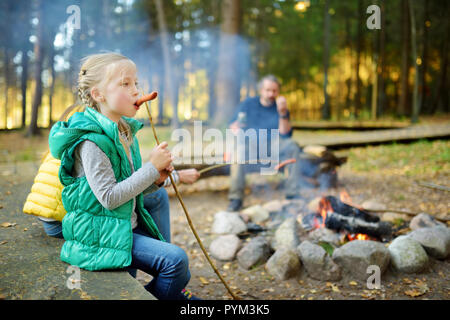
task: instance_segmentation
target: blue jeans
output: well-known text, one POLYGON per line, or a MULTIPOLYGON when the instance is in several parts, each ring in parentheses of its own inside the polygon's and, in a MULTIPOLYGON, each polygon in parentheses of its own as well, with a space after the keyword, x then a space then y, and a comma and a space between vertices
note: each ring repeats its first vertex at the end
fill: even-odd
POLYGON ((189 269, 188 257, 183 249, 170 243, 170 216, 169 201, 166 189, 162 188, 153 193, 147 194, 144 198, 144 207, 148 210, 167 243, 150 237, 145 231, 138 227, 133 230, 132 264, 126 269, 134 278, 136 275, 136 268, 153 276, 153 279, 144 287, 158 299, 163 300, 184 300, 187 298, 180 292, 186 286, 190 279, 191 275, 189 269))
POLYGON ((60 221, 46 221, 38 219, 43 224, 44 230, 48 236, 59 238, 63 238, 62 229, 62 225, 60 221))

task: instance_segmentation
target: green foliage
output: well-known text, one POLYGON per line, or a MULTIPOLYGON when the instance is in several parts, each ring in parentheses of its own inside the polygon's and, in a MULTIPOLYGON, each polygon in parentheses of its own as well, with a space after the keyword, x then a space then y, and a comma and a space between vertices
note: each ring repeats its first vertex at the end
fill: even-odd
MULTIPOLYGON (((450 170, 450 143, 446 140, 437 140, 435 141, 422 140, 408 144, 401 144, 393 143, 388 145, 372 146, 361 148, 354 148, 350 150, 347 165, 357 172, 365 172, 389 174, 403 174, 410 177, 419 177, 425 175, 432 175, 441 171, 444 172, 450 170)), ((404 196, 400 194, 394 195, 399 200, 403 200, 404 196)))
POLYGON ((317 245, 319 245, 326 251, 329 256, 332 256, 334 251, 334 247, 329 243, 327 242, 321 241, 317 243, 319 244, 317 245))

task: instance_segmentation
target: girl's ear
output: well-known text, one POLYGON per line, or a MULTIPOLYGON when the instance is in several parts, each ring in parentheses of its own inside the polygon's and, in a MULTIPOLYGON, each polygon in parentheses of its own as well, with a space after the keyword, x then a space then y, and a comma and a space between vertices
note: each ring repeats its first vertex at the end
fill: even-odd
POLYGON ((103 96, 100 92, 99 87, 98 89, 95 85, 90 91, 91 96, 97 103, 102 102, 106 101, 105 100, 103 96))

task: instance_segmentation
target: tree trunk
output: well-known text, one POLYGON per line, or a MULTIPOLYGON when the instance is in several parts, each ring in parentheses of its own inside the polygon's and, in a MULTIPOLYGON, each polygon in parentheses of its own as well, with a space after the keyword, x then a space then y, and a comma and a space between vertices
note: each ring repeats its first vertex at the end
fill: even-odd
POLYGON ((35 91, 33 96, 32 107, 31 119, 29 127, 27 132, 27 136, 39 134, 39 129, 37 124, 39 109, 42 99, 42 81, 41 77, 43 65, 44 55, 44 19, 43 15, 42 2, 38 0, 38 11, 37 16, 39 20, 37 30, 37 37, 36 41, 34 45, 35 61, 35 71, 34 75, 35 87, 35 91))
POLYGON ((164 66, 165 82, 165 90, 168 94, 171 103, 173 107, 173 116, 171 124, 173 128, 178 128, 179 126, 177 98, 178 92, 175 91, 176 85, 174 82, 176 81, 172 68, 172 64, 169 45, 169 37, 164 13, 163 4, 161 0, 154 0, 157 12, 157 17, 159 30, 160 34, 163 57, 164 66))
POLYGON ((381 26, 379 42, 379 64, 378 68, 381 72, 378 72, 378 91, 377 116, 381 116, 384 113, 386 100, 385 82, 386 72, 386 52, 385 48, 386 40, 386 34, 385 11, 385 5, 384 1, 381 1, 381 26))
POLYGON ((401 20, 402 32, 402 49, 401 66, 400 89, 400 97, 397 112, 399 116, 407 115, 408 111, 409 84, 408 80, 409 78, 410 58, 409 60, 410 48, 410 36, 409 17, 408 0, 402 0, 401 4, 402 6, 402 16, 401 20))
POLYGON ((412 54, 414 66, 414 80, 412 108, 412 114, 411 123, 418 123, 418 117, 420 112, 419 107, 420 107, 418 99, 418 85, 419 77, 417 61, 417 54, 416 35, 415 16, 414 12, 413 3, 409 0, 408 1, 409 10, 411 21, 411 40, 412 54))
POLYGON ((163 73, 159 76, 158 77, 159 86, 158 99, 158 123, 161 124, 163 123, 164 119, 164 109, 165 89, 165 82, 164 78, 163 73))
POLYGON ((237 38, 240 30, 242 17, 241 12, 241 0, 224 0, 222 3, 222 20, 218 59, 218 66, 216 88, 217 107, 214 119, 214 125, 218 126, 229 120, 240 100, 240 84, 237 75, 238 66, 237 59, 237 38))
POLYGON ((359 73, 362 48, 362 44, 363 40, 362 38, 363 18, 364 14, 363 5, 363 0, 358 0, 358 15, 357 34, 357 38, 356 49, 357 53, 356 62, 355 75, 356 73, 356 91, 355 102, 354 115, 357 119, 359 113, 361 110, 361 83, 359 73))
POLYGON ((208 93, 209 98, 208 111, 208 118, 210 119, 214 119, 215 114, 216 110, 216 96, 215 91, 216 77, 216 73, 214 69, 215 68, 210 67, 207 72, 208 78, 208 93))
MULTIPOLYGON (((350 15, 351 14, 347 13, 345 19, 346 41, 346 49, 348 52, 348 58, 352 60, 352 49, 351 28, 351 24, 350 15)), ((346 80, 346 91, 345 108, 349 108, 350 110, 352 101, 351 100, 351 96, 352 78, 351 73, 350 75, 346 80)), ((338 121, 339 120, 340 120, 342 115, 340 109, 337 114, 338 121)))
MULTIPOLYGON (((448 99, 447 74, 449 51, 448 45, 449 41, 450 28, 449 19, 445 19, 443 26, 445 29, 444 37, 442 39, 442 47, 440 56, 441 64, 440 68, 441 74, 438 82, 436 94, 432 108, 432 114, 439 110, 441 110, 445 112, 449 112, 448 99)), ((448 2, 445 2, 445 8, 443 8, 444 12, 448 12, 448 2)))
POLYGON ((323 91, 324 97, 324 103, 322 111, 322 119, 326 120, 330 119, 331 114, 330 110, 329 99, 327 90, 328 80, 329 53, 330 41, 330 23, 329 4, 329 0, 325 0, 324 13, 324 51, 323 55, 324 77, 323 91))
POLYGON ((429 27, 428 25, 430 17, 429 16, 429 0, 424 0, 424 11, 422 27, 423 29, 423 40, 422 61, 421 76, 420 85, 421 89, 420 96, 420 109, 423 112, 428 112, 429 110, 427 103, 427 98, 429 90, 426 79, 427 72, 428 66, 428 31, 429 27))
POLYGON ((379 45, 378 47, 380 34, 379 32, 372 32, 373 39, 372 40, 372 81, 371 104, 371 119, 376 121, 377 117, 378 89, 378 74, 379 52, 379 45))
MULTIPOLYGON (((50 47, 49 64, 51 76, 51 82, 49 90, 49 129, 53 124, 52 114, 53 112, 53 101, 54 91, 56 80, 56 74, 54 66, 55 49, 54 48, 53 43, 50 43, 50 47)), ((52 31, 49 39, 53 40, 55 35, 52 31)))
POLYGON ((8 47, 5 47, 4 52, 4 58, 3 62, 4 68, 4 77, 5 81, 4 92, 4 129, 8 129, 7 125, 8 121, 8 113, 9 105, 8 107, 9 101, 9 95, 8 95, 10 80, 10 62, 9 51, 8 47))
POLYGON ((21 77, 21 85, 22 107, 22 116, 21 127, 25 129, 26 123, 26 118, 27 92, 28 68, 29 63, 29 59, 27 54, 28 50, 26 48, 22 50, 22 59, 21 64, 22 68, 21 77))

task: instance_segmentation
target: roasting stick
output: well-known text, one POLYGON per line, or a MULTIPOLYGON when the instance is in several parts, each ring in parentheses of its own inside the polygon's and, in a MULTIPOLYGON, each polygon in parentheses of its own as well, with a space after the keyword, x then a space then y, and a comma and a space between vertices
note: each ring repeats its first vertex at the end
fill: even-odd
POLYGON ((231 163, 226 163, 224 164, 219 164, 213 165, 209 167, 207 167, 198 171, 200 175, 201 175, 201 174, 214 169, 221 167, 228 166, 226 165, 231 165, 231 163))
MULTIPOLYGON (((234 163, 227 163, 223 164, 219 164, 213 165, 209 167, 199 170, 200 175, 206 172, 217 168, 222 167, 229 165, 231 165, 234 163)), ((277 171, 283 167, 288 164, 295 163, 296 161, 296 159, 295 159, 291 158, 293 159, 288 159, 282 162, 275 166, 274 171, 277 171)), ((249 163, 245 163, 243 164, 247 164, 249 163)))
MULTIPOLYGON (((169 177, 173 188, 180 203, 183 209, 189 225, 194 235, 204 254, 214 271, 217 275, 226 288, 230 295, 236 300, 241 300, 241 298, 232 292, 229 286, 220 273, 210 258, 199 237, 188 213, 187 209, 175 184, 171 173, 169 173, 169 177)), ((158 146, 160 143, 156 133, 149 107, 147 101, 144 101, 145 103, 153 133, 158 146)), ((156 95, 153 96, 156 97, 156 95)))

